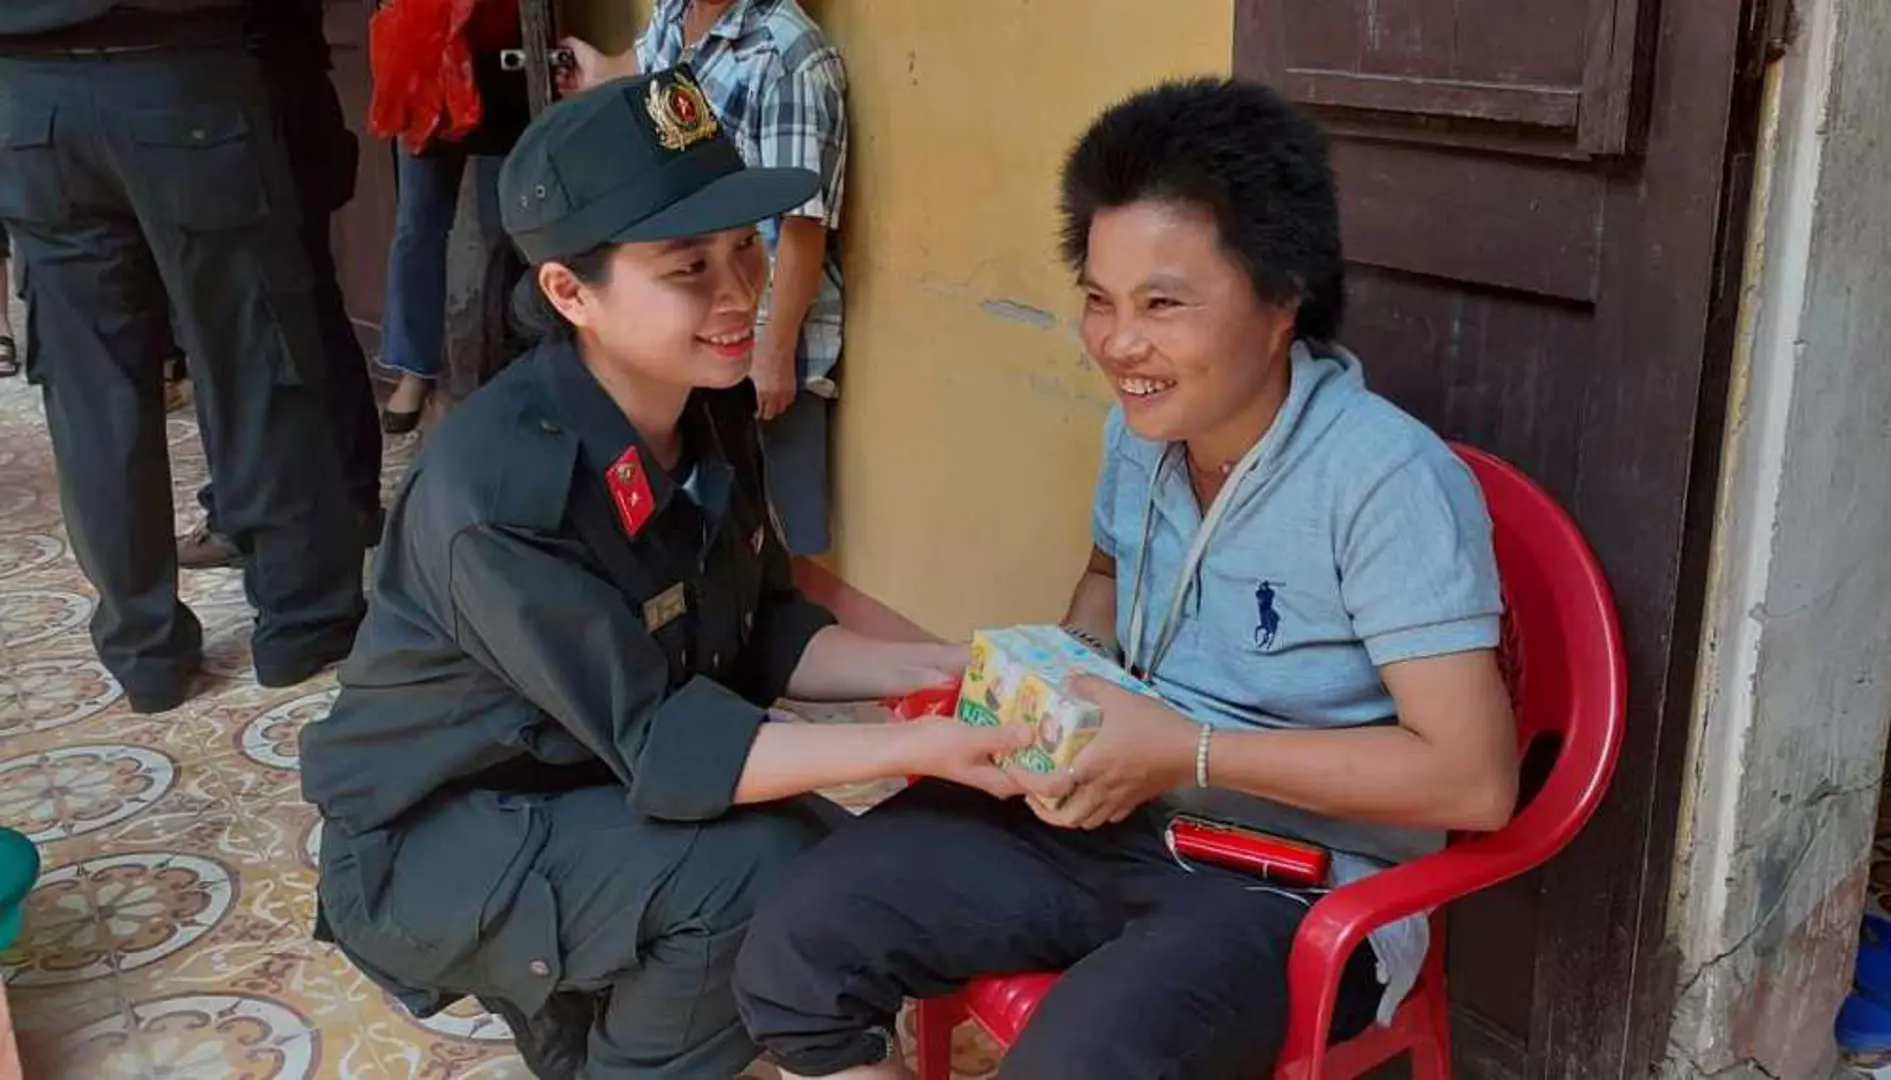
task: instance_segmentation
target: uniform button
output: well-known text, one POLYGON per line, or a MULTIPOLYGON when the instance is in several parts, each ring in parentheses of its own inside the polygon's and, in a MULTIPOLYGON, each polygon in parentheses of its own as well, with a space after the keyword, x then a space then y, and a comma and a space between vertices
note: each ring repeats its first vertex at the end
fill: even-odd
POLYGON ((561 427, 550 419, 540 419, 539 424, 540 430, 545 433, 554 435, 562 433, 561 427))
POLYGON ((192 131, 191 134, 192 139, 198 142, 204 142, 208 136, 207 130, 199 128, 192 131))
POLYGON ((720 653, 716 653, 712 655, 712 668, 719 668, 721 665, 720 653))
POLYGON ((545 961, 541 959, 533 959, 528 965, 529 971, 535 976, 542 978, 549 977, 551 973, 550 965, 545 961))

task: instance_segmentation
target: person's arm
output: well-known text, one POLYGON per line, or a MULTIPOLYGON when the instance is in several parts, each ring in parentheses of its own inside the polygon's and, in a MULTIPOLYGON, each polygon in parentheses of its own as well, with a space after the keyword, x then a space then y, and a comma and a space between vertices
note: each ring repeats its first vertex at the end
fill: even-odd
POLYGON ((1117 598, 1116 561, 1099 547, 1095 547, 1075 589, 1063 624, 1095 639, 1113 653, 1120 650, 1116 632, 1117 598))
POLYGON ((738 803, 766 801, 860 780, 914 773, 937 776, 1007 796, 1018 790, 991 759, 1018 746, 1018 734, 949 722, 836 726, 766 723, 766 707, 709 678, 696 676, 671 693, 665 653, 614 588, 582 567, 580 547, 483 525, 460 533, 451 543, 449 587, 455 639, 468 654, 578 738, 614 771, 636 811, 654 818, 689 821, 711 820, 738 803))
POLYGON ((816 51, 792 70, 766 84, 757 107, 754 143, 757 167, 805 169, 821 177, 816 196, 782 217, 774 255, 773 281, 767 319, 758 342, 751 374, 758 393, 758 417, 767 421, 789 408, 799 390, 798 354, 805 322, 818 297, 824 276, 830 231, 840 225, 848 135, 844 99, 845 72, 838 53, 830 48, 816 51))
POLYGON ((873 638, 837 625, 821 631, 810 640, 787 684, 785 696, 804 701, 862 701, 877 700, 958 682, 969 661, 969 648, 963 643, 910 642, 873 638))
POLYGON ((798 392, 797 359, 803 326, 821 287, 828 241, 828 228, 821 219, 798 215, 782 218, 774 260, 773 283, 767 323, 758 339, 751 372, 757 395, 759 419, 770 420, 787 410, 798 392))
POLYGON ((1031 744, 1031 731, 1022 727, 979 727, 948 719, 925 719, 896 723, 851 725, 772 722, 760 727, 733 795, 736 805, 772 801, 812 791, 882 778, 922 774, 974 787, 1001 799, 1015 796, 1023 790, 994 760, 1031 744))
MULTIPOLYGON (((1331 730, 1301 729, 1240 731, 1216 730, 1210 739, 1209 783, 1333 817, 1430 829, 1492 830, 1509 820, 1516 794, 1515 729, 1507 694, 1491 650, 1397 662, 1381 670, 1400 717, 1397 725, 1331 730)), ((1027 779, 1024 786, 1053 799, 1075 784, 1061 808, 1038 812, 1055 824, 1090 829, 1125 818, 1137 807, 1167 790, 1194 785, 1201 725, 1162 703, 1095 680, 1084 680, 1080 691, 1103 707, 1106 719, 1097 736, 1073 765, 1074 776, 1041 785, 1027 779)))

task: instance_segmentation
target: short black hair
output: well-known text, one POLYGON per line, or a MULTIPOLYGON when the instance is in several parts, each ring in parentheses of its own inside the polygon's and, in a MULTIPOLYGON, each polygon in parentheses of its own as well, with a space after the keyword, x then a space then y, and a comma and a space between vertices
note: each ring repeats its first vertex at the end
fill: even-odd
POLYGON ((1070 266, 1081 271, 1087 259, 1090 227, 1097 212, 1153 200, 1198 207, 1213 214, 1223 248, 1246 270, 1260 299, 1273 303, 1301 302, 1296 321, 1297 336, 1327 342, 1336 336, 1344 308, 1344 271, 1336 196, 1325 133, 1265 84, 1235 79, 1201 78, 1165 84, 1135 95, 1105 111, 1083 135, 1066 160, 1062 177, 1062 251, 1070 266))

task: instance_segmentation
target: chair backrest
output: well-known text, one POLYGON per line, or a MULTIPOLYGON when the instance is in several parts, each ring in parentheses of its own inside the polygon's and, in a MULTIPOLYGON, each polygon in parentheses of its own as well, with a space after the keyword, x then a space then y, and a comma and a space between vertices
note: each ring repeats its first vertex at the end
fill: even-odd
POLYGON ((1533 764, 1547 763, 1547 771, 1505 833, 1539 863, 1568 843, 1591 817, 1606 790, 1618 758, 1626 714, 1626 663, 1613 597, 1594 555, 1571 519, 1544 490, 1508 463, 1474 448, 1454 447, 1479 481, 1494 527, 1494 546, 1506 602, 1500 660, 1511 691, 1528 783, 1533 764))

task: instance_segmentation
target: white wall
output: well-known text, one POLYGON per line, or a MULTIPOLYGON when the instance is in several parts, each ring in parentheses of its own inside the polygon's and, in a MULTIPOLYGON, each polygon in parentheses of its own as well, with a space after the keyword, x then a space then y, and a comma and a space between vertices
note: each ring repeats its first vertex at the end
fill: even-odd
POLYGON ((1891 5, 1882 0, 1801 0, 1795 45, 1769 75, 1704 644, 1670 930, 1681 959, 1679 995, 1663 1073, 1674 1076, 1829 1077, 1833 1016, 1848 988, 1891 704, 1891 61, 1891 5))

